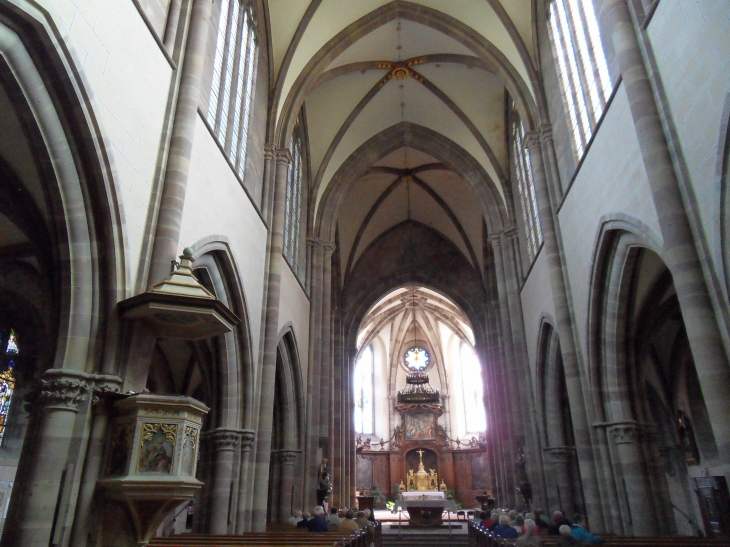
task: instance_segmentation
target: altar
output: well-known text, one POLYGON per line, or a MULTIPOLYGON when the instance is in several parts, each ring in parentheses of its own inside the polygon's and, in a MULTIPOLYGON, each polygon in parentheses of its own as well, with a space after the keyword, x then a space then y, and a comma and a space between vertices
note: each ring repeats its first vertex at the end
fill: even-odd
POLYGON ((424 500, 414 499, 412 500, 399 500, 395 502, 395 507, 397 511, 407 511, 410 522, 418 526, 431 527, 437 527, 443 525, 443 511, 456 512, 458 507, 453 499, 442 499, 424 500))
POLYGON ((421 500, 444 500, 446 496, 445 497, 445 492, 439 491, 412 491, 408 492, 401 492, 402 499, 406 501, 421 500))

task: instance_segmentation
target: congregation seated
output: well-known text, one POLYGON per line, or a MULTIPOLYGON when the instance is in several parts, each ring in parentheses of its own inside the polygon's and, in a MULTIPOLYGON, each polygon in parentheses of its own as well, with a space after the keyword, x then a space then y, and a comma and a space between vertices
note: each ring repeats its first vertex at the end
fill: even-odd
POLYGON ((324 517, 325 515, 324 509, 320 506, 316 506, 314 510, 314 515, 312 519, 308 521, 307 527, 310 532, 328 532, 328 524, 324 517))
POLYGON ((549 523, 543 516, 544 512, 542 508, 538 508, 534 510, 534 519, 538 528, 545 532, 547 535, 549 523))
POLYGON ((353 514, 352 510, 348 510, 345 515, 345 517, 339 524, 339 530, 344 532, 351 533, 358 531, 360 527, 353 519, 353 514))
POLYGON ((292 514, 287 521, 287 523, 291 525, 296 527, 298 523, 302 520, 302 512, 298 510, 292 512, 292 514))
POLYGON ((516 546, 519 547, 542 547, 542 540, 536 534, 537 525, 533 519, 524 519, 524 533, 517 539, 516 546))
POLYGON ((302 520, 299 521, 296 526, 298 528, 308 528, 308 524, 309 520, 311 517, 310 513, 306 511, 302 513, 302 520))
POLYGON ((571 526, 571 524, 565 517, 561 511, 554 511, 553 516, 552 523, 548 527, 548 535, 559 535, 559 528, 563 525, 571 526))
POLYGON ((524 533, 524 528, 525 518, 520 514, 519 514, 515 517, 513 526, 519 535, 524 533))
MULTIPOLYGON (((534 535, 538 536, 539 538, 541 535, 541 528, 536 519, 535 514, 531 513, 527 513, 524 518, 525 522, 529 519, 533 520, 535 523, 535 530, 534 535)), ((526 530, 524 523, 520 532, 524 534, 526 530)))
POLYGON ((358 511, 355 521, 357 525, 358 525, 360 529, 366 529, 372 526, 366 515, 365 511, 358 511))
POLYGON ((499 517, 499 525, 494 529, 493 533, 496 535, 506 539, 516 539, 519 535, 513 526, 510 525, 510 517, 504 514, 499 517))

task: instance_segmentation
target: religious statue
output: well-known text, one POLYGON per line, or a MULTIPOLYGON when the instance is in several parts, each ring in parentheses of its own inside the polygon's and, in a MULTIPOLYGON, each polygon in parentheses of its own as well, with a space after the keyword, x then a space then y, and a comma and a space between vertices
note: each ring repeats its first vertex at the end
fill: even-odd
POLYGON ((320 465, 319 472, 319 480, 318 487, 320 490, 324 490, 331 493, 333 487, 332 486, 330 471, 327 465, 327 459, 323 458, 320 465))

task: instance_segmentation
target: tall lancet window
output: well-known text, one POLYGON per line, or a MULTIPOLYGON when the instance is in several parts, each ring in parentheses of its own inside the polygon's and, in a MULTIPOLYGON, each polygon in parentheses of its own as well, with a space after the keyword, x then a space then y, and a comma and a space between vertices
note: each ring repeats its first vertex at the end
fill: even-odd
POLYGON ((460 348, 460 355, 461 373, 465 415, 466 417, 466 427, 468 433, 480 433, 486 431, 486 416, 483 399, 483 386, 481 366, 477 357, 471 345, 462 341, 460 348))
POLYGON ((576 156, 581 157, 597 123, 601 116, 611 92, 611 85, 604 51, 602 46, 596 17, 592 0, 553 0, 550 6, 549 25, 550 34, 569 121, 576 156))
POLYGON ((9 410, 16 384, 15 367, 20 350, 19 349, 17 339, 14 331, 10 330, 6 340, 0 339, 5 344, 2 344, 2 368, 0 371, 0 446, 2 444, 6 430, 9 410))
POLYGON ((284 238, 283 253, 293 270, 297 272, 299 263, 302 183, 303 173, 303 149, 301 129, 298 124, 294 130, 290 147, 292 158, 292 163, 289 169, 286 192, 284 238))
POLYGON ((222 0, 221 4, 213 67, 213 73, 207 118, 216 138, 239 177, 243 178, 244 174, 253 95, 254 91, 257 59, 257 44, 253 9, 240 0, 222 0))
POLYGON ((528 250, 531 261, 535 258, 543 241, 543 237, 540 222, 532 169, 528 150, 526 149, 525 136, 525 129, 517 111, 513 106, 512 115, 512 153, 522 216, 524 224, 528 250))
POLYGON ((373 385, 374 363, 374 357, 371 345, 362 351, 355 367, 354 382, 354 393, 355 407, 354 411, 355 425, 355 432, 365 434, 374 434, 374 428, 373 385))

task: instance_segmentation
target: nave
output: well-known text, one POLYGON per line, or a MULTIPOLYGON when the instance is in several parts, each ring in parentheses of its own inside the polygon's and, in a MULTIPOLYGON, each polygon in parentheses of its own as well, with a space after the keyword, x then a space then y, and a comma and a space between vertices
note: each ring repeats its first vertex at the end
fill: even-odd
MULTIPOLYGON (((406 514, 410 524, 442 531, 444 509, 464 513, 459 536, 480 545, 496 541, 467 523, 470 511, 495 508, 584 519, 585 529, 618 545, 721 543, 730 534, 730 0, 0 0, 0 547, 130 547, 164 542, 301 544, 335 543, 280 528, 301 512, 382 512, 383 542, 393 541, 390 515, 406 514)), ((378 543, 381 527, 374 527, 346 541, 378 543)))

